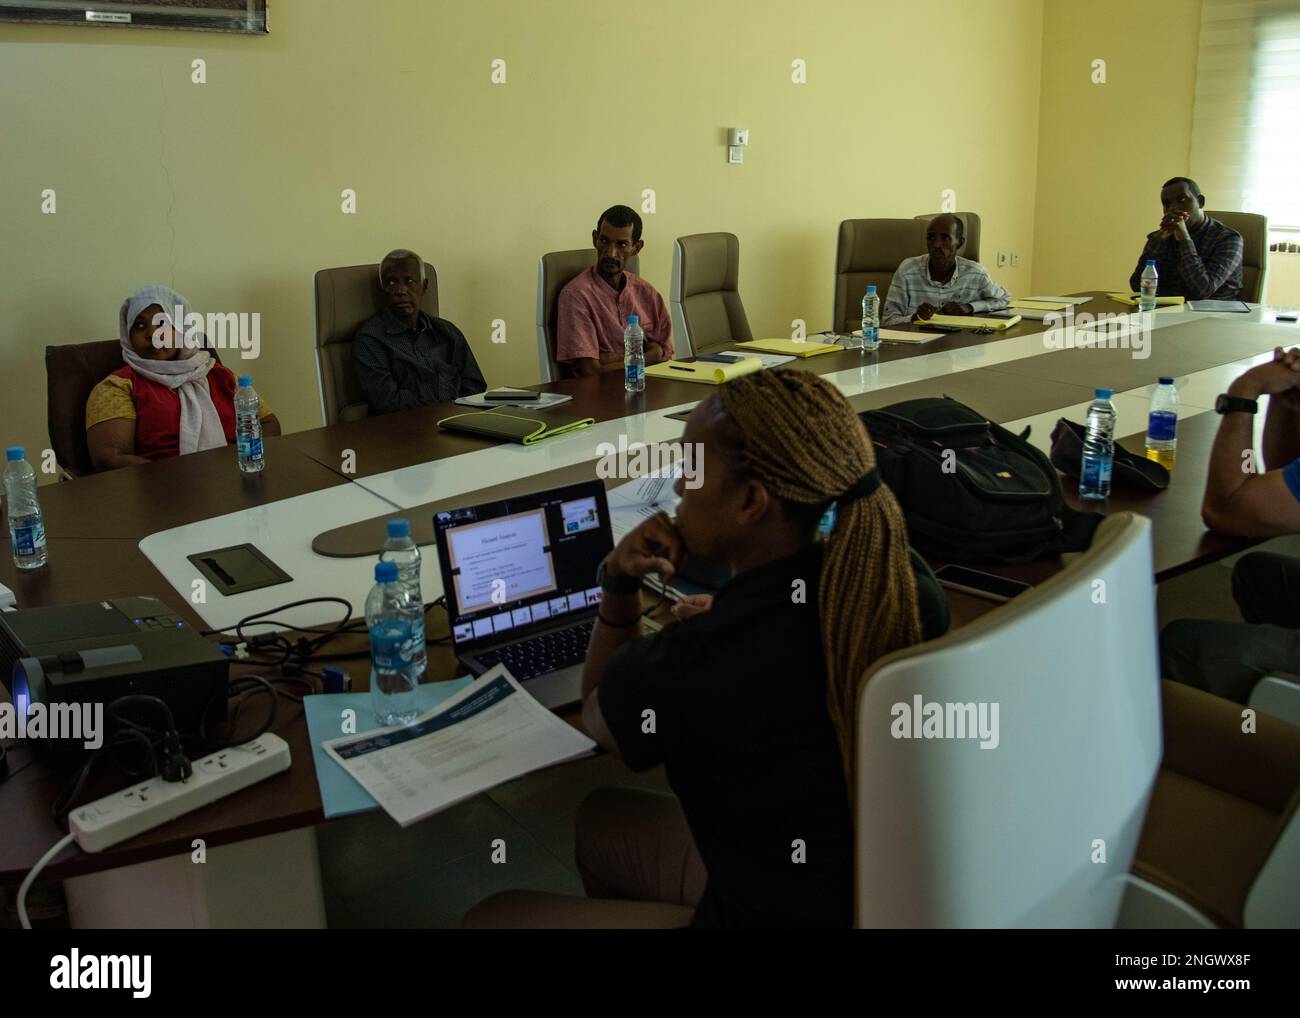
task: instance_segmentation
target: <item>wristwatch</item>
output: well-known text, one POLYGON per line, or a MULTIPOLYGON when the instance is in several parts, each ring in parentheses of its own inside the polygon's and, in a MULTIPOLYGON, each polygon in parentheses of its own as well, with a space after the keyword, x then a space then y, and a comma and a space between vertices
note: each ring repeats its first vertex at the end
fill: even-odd
POLYGON ((1214 405, 1217 413, 1222 414, 1234 412, 1244 412, 1255 414, 1258 410, 1258 401, 1232 396, 1225 394, 1219 394, 1214 405))
POLYGON ((640 577, 624 576, 608 576, 606 572, 606 560, 602 559, 597 569, 596 576, 597 583, 605 590, 615 594, 624 594, 635 593, 639 591, 642 584, 640 577))

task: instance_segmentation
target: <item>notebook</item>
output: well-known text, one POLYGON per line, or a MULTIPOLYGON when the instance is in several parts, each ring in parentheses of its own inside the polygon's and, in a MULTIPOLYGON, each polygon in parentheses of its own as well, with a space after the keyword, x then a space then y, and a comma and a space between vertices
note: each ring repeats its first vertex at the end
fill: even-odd
POLYGON ((742 360, 730 363, 711 361, 671 361, 654 364, 645 369, 646 376, 678 381, 717 385, 753 372, 762 370, 764 366, 762 360, 757 357, 746 357, 742 360))
POLYGON ((783 338, 772 338, 747 341, 737 345, 743 349, 805 358, 830 353, 843 352, 843 348, 835 344, 820 343, 807 340, 801 342, 783 338))
POLYGON ((510 440, 526 445, 533 445, 548 438, 581 430, 595 424, 594 418, 562 415, 511 407, 459 414, 438 420, 438 426, 445 429, 510 440))
POLYGON ((917 323, 923 327, 927 325, 966 329, 988 329, 996 331, 1003 331, 1013 326, 1021 321, 1022 316, 1017 313, 1008 318, 994 318, 971 316, 961 316, 936 314, 917 323))
MULTIPOLYGON (((1139 295, 1135 293, 1116 292, 1106 294, 1112 300, 1137 307, 1139 295)), ((1158 296, 1156 300, 1157 306, 1183 305, 1185 300, 1183 296, 1158 296)))
POLYGON ((1199 312, 1217 312, 1248 313, 1252 310, 1247 303, 1239 300, 1225 300, 1206 299, 1202 300, 1195 300, 1188 302, 1188 306, 1191 310, 1199 312))

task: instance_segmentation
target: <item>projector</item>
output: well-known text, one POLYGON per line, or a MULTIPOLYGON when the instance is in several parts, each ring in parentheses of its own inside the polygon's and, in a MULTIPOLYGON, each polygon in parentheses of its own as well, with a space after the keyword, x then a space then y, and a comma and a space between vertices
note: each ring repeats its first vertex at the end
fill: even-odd
MULTIPOLYGON (((169 706, 179 732, 196 732, 206 709, 209 723, 226 718, 229 661, 213 643, 201 636, 155 596, 136 596, 89 603, 44 607, 0 613, 0 679, 4 680, 17 708, 21 701, 27 704, 28 718, 36 704, 107 704, 130 693, 157 696, 169 706)), ((136 709, 130 715, 153 728, 164 724, 156 710, 136 709)), ((66 740, 54 748, 65 749, 80 745, 66 740)))

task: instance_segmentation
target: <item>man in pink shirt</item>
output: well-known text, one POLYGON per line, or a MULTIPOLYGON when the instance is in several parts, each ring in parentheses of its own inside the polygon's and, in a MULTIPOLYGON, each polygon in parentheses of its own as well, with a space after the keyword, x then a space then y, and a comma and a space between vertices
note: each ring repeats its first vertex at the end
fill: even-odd
POLYGON ((655 288, 638 276, 624 271, 627 260, 640 252, 645 243, 641 240, 642 222, 638 214, 628 206, 615 205, 603 213, 592 235, 598 263, 572 279, 559 294, 557 321, 557 360, 570 366, 576 376, 589 377, 609 371, 622 371, 624 362, 623 333, 629 315, 637 315, 646 338, 645 357, 647 365, 670 359, 673 354, 670 319, 665 303, 655 288))

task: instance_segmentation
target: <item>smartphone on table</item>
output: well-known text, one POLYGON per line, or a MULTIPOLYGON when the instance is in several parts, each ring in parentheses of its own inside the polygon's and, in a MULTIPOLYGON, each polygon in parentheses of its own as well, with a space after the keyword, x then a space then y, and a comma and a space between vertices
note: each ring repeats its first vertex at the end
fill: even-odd
POLYGON ((1031 589, 1029 584, 962 566, 948 564, 942 566, 935 571, 935 576, 944 587, 993 601, 1006 602, 1027 590, 1031 589))
POLYGON ((512 402, 531 401, 538 401, 541 397, 540 393, 530 390, 503 387, 485 391, 482 395, 483 399, 489 401, 508 401, 512 402))

